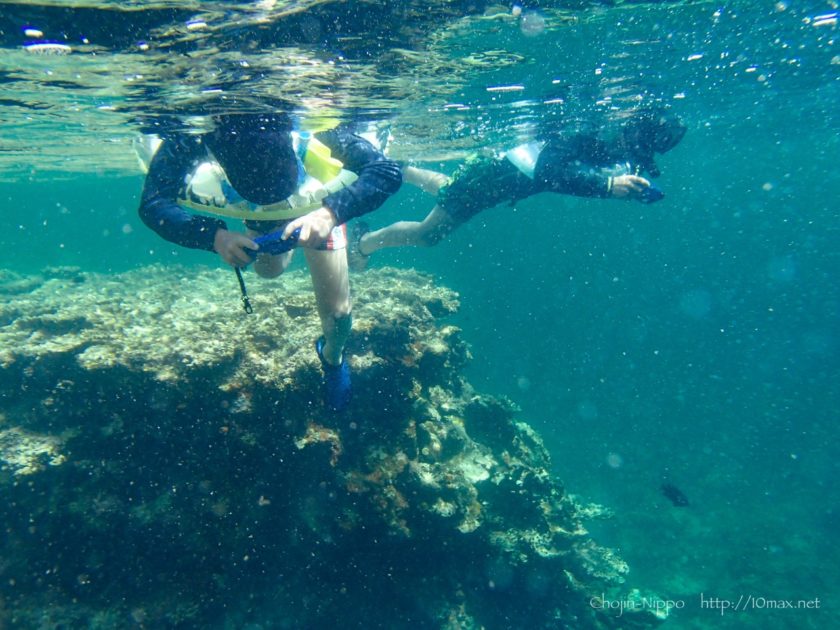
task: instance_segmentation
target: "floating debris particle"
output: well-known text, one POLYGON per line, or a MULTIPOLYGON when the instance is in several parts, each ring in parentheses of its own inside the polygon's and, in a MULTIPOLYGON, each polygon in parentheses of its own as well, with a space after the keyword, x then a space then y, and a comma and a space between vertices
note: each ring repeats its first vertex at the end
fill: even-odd
POLYGON ((492 86, 485 88, 489 92, 508 92, 521 91, 525 89, 523 85, 508 85, 504 86, 492 86))
POLYGON ((66 55, 72 53, 72 48, 68 45, 56 43, 32 43, 24 46, 25 50, 33 54, 46 55, 66 55))

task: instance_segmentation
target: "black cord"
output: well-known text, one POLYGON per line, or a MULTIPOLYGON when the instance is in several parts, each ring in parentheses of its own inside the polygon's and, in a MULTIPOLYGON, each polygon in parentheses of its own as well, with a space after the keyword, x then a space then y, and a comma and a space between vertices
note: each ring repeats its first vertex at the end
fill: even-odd
POLYGON ((238 267, 235 267, 235 270, 239 284, 241 293, 241 297, 243 305, 243 308, 247 314, 251 314, 253 311, 247 292, 246 286, 241 271, 238 267))

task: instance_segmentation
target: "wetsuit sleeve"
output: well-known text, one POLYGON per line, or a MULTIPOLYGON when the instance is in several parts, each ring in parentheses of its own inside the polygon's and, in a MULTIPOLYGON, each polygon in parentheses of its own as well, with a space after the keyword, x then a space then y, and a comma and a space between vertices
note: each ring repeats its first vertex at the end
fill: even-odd
POLYGON ((550 142, 540 154, 535 171, 535 180, 541 190, 585 197, 608 197, 610 193, 610 178, 591 165, 590 156, 593 148, 588 146, 585 138, 579 137, 550 142))
POLYGON ((339 225, 352 219, 374 210, 383 204, 387 198, 398 190, 402 182, 402 172, 398 163, 389 159, 365 139, 346 130, 339 128, 317 134, 318 139, 331 150, 331 155, 342 162, 345 168, 357 174, 359 178, 349 186, 327 196, 324 200, 324 205, 332 210, 339 225))
POLYGON ((165 139, 151 161, 142 194, 139 214, 144 223, 166 240, 185 247, 212 251, 216 232, 219 228, 226 229, 225 222, 215 218, 191 214, 177 205, 177 199, 185 179, 207 154, 201 145, 192 138, 165 139))

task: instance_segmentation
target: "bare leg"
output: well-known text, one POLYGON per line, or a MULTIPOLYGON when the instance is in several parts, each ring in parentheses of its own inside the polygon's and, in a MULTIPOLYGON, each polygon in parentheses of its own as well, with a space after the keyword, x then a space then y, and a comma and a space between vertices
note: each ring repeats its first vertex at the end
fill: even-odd
POLYGON ((422 169, 411 166, 405 166, 402 171, 404 182, 415 186, 419 188, 430 195, 437 196, 440 189, 449 182, 449 177, 442 173, 426 169, 422 169))
POLYGON ((325 340, 323 351, 324 360, 333 365, 340 365, 344 345, 350 333, 350 322, 351 306, 348 271, 346 253, 342 250, 317 250, 305 247, 304 251, 310 271, 319 315, 325 340))
POLYGON ((394 223, 381 229, 364 234, 359 243, 359 250, 362 255, 368 256, 379 249, 404 246, 422 246, 426 247, 435 245, 453 231, 457 226, 448 213, 436 205, 422 222, 402 221, 394 223))

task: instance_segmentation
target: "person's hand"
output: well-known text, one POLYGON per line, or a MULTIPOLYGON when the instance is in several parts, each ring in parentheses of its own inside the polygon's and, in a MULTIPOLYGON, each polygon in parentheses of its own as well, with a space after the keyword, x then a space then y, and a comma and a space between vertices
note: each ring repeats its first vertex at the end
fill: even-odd
POLYGON ((640 195, 642 191, 650 186, 650 181, 642 177, 634 175, 622 175, 613 177, 612 182, 611 195, 616 198, 621 198, 636 197, 640 195))
POLYGON ((246 266, 252 262, 252 258, 243 250, 246 248, 253 251, 259 250, 259 246, 252 240, 245 235, 239 232, 234 232, 221 228, 216 231, 213 244, 214 251, 220 255, 225 262, 234 267, 242 267, 246 266))
POLYGON ((296 229, 301 228, 297 243, 301 246, 313 248, 320 246, 329 237, 331 230, 336 226, 336 217, 328 207, 322 207, 307 214, 290 221, 286 226, 281 237, 285 241, 296 229))

